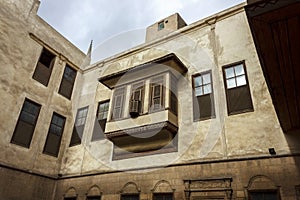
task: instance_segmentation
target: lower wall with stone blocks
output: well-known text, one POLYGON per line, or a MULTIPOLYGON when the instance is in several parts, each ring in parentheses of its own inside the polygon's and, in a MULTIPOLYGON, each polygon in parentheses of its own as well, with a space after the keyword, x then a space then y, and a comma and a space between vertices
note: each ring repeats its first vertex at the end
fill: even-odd
POLYGON ((29 200, 53 199, 63 200, 64 198, 73 197, 78 200, 85 200, 88 196, 99 197, 101 196, 101 200, 120 200, 122 195, 133 194, 139 196, 140 200, 152 200, 155 195, 160 194, 171 194, 175 200, 222 199, 236 199, 240 200, 249 199, 251 194, 259 195, 264 193, 279 197, 276 199, 292 200, 299 199, 300 188, 300 156, 282 156, 280 157, 270 157, 208 162, 203 162, 180 165, 174 165, 161 168, 157 168, 120 172, 112 172, 84 175, 84 176, 53 178, 35 174, 28 172, 2 166, 0 169, 0 199, 31 199, 29 200))

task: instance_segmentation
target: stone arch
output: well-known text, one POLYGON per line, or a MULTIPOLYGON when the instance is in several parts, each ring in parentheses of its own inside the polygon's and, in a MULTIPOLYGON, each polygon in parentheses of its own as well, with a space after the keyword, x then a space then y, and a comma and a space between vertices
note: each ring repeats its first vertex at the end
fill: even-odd
POLYGON ((277 186, 273 180, 269 177, 264 175, 258 175, 251 177, 246 188, 247 188, 248 192, 250 190, 277 190, 279 186, 277 186))
POLYGON ((151 191, 153 192, 151 193, 172 193, 176 190, 172 188, 170 183, 168 181, 164 180, 161 180, 157 182, 151 191))
POLYGON ((75 188, 73 187, 71 187, 67 189, 64 194, 64 197, 77 197, 78 195, 78 194, 75 188))
POLYGON ((121 194, 137 194, 141 192, 140 188, 138 186, 135 182, 129 182, 125 184, 120 191, 121 194))
POLYGON ((94 185, 92 186, 91 186, 88 190, 86 194, 86 196, 101 196, 102 193, 99 186, 95 185, 94 185))

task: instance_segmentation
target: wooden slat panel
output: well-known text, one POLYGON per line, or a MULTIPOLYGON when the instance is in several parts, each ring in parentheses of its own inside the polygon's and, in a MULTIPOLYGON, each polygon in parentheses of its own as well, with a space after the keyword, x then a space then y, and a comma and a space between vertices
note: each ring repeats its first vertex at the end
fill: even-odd
POLYGON ((251 22, 253 31, 257 46, 260 59, 261 59, 263 71, 267 81, 275 108, 283 130, 287 130, 291 128, 291 123, 289 118, 288 107, 284 98, 284 93, 283 82, 282 82, 279 68, 278 63, 278 59, 276 56, 276 50, 274 46, 273 40, 271 39, 273 35, 270 28, 269 29, 269 24, 261 20, 252 20, 251 22))
POLYGON ((300 32, 300 17, 299 15, 296 17, 290 18, 287 23, 288 23, 288 33, 290 44, 290 51, 289 53, 292 59, 292 63, 291 67, 292 67, 294 78, 294 89, 295 95, 296 109, 297 113, 296 120, 297 120, 295 125, 299 130, 300 126, 300 38, 299 40, 300 32))
POLYGON ((286 20, 282 20, 271 25, 272 30, 273 34, 273 41, 275 45, 279 68, 282 82, 283 82, 284 94, 281 98, 283 98, 287 103, 289 118, 291 124, 290 128, 295 127, 299 120, 296 108, 297 106, 295 91, 294 78, 292 63, 292 60, 290 54, 290 46, 288 34, 288 28, 286 20))

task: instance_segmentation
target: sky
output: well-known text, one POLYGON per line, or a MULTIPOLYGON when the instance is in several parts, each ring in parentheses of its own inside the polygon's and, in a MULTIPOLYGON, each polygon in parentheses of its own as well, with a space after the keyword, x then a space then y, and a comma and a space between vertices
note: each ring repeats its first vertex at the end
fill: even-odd
POLYGON ((38 14, 42 18, 76 46, 86 53, 88 49, 91 40, 93 40, 93 49, 102 55, 94 59, 98 60, 120 52, 144 42, 145 36, 145 29, 150 25, 178 12, 188 25, 201 19, 243 2, 246 0, 40 0, 41 2, 39 9, 38 14))

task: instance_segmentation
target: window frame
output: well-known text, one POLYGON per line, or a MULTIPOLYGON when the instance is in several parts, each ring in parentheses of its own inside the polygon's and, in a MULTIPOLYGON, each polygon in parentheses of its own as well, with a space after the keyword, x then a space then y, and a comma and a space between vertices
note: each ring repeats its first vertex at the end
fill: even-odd
POLYGON ((46 48, 44 46, 41 52, 38 60, 36 64, 35 69, 33 73, 32 78, 33 79, 45 86, 47 87, 49 83, 52 72, 56 58, 56 55, 46 48), (51 60, 48 66, 44 63, 42 62, 43 57, 50 57, 51 59, 51 60), (47 71, 47 79, 45 80, 41 80, 39 79, 44 78, 40 76, 42 76, 44 75, 45 71, 47 71), (42 73, 42 75, 40 74, 42 73), (48 55, 49 54, 51 55, 48 55), (43 71, 43 74, 42 72, 43 71))
POLYGON ((87 106, 77 109, 77 111, 72 133, 70 142, 69 147, 76 146, 81 144, 81 140, 83 136, 84 131, 87 117, 88 116, 89 106, 87 106), (79 125, 77 123, 80 118, 81 120, 84 119, 84 123, 79 125), (80 112, 85 112, 85 116, 84 114, 79 118, 80 112), (78 128, 82 129, 82 132, 80 133, 79 134, 77 130, 80 129, 78 128), (72 141, 73 137, 75 141, 72 144, 72 141), (80 136, 81 134, 81 138, 80 136))
POLYGON ((111 121, 116 121, 120 120, 124 118, 124 109, 126 98, 126 86, 120 86, 122 87, 115 88, 114 92, 113 93, 113 99, 112 104, 111 115, 110 117, 111 121), (121 110, 120 111, 119 117, 115 118, 114 115, 116 108, 115 103, 116 105, 116 96, 120 96, 122 97, 121 101, 120 106, 117 107, 121 110), (119 92, 120 91, 117 90, 120 90, 121 95, 115 93, 119 92))
POLYGON ((63 135, 66 121, 66 117, 63 116, 55 112, 53 112, 51 120, 49 125, 47 137, 45 142, 43 150, 43 154, 49 155, 54 157, 58 157, 61 145, 61 142, 63 135), (60 133, 59 140, 56 152, 54 153, 46 151, 46 147, 48 143, 50 134, 55 134, 50 132, 51 130, 51 126, 53 123, 52 124, 54 117, 54 116, 59 117, 62 119, 63 119, 63 123, 61 127, 61 131, 60 133))
POLYGON ((164 29, 165 28, 165 24, 164 20, 157 23, 157 30, 159 31, 164 29))
MULTIPOLYGON (((228 115, 232 115, 239 114, 247 112, 253 112, 254 110, 254 109, 251 92, 249 83, 247 70, 245 62, 245 60, 241 61, 222 66, 223 78, 224 86, 226 95, 226 99, 227 111, 228 115), (229 91, 237 90, 243 88, 244 88, 248 91, 246 91, 249 98, 250 103, 250 107, 238 110, 230 110, 231 108, 231 99, 229 93, 229 91), (227 83, 226 73, 225 70, 229 68, 233 68, 239 65, 242 65, 243 67, 246 84, 230 88, 228 88, 227 83)), ((235 81, 237 76, 235 76, 234 75, 235 81)), ((231 76, 230 80, 232 78, 231 76)))
POLYGON ((94 125, 94 127, 91 140, 93 143, 93 141, 97 141, 105 138, 103 137, 96 137, 96 134, 98 134, 95 129, 97 128, 95 127, 99 125, 103 134, 104 137, 106 124, 107 123, 109 115, 110 100, 105 100, 103 101, 98 102, 97 107, 96 115, 94 125), (103 118, 99 119, 100 108, 100 104, 101 105, 103 104, 107 104, 107 111, 106 110, 103 112, 107 112, 107 113, 106 118, 103 118), (100 126, 102 125, 102 122, 104 122, 104 127, 100 126))
POLYGON ((166 81, 165 74, 161 74, 163 75, 154 76, 150 78, 149 93, 150 91, 149 100, 149 113, 159 112, 160 111, 165 110, 165 98, 166 91, 165 93, 166 87, 165 88, 166 81), (152 94, 156 91, 155 90, 153 87, 153 85, 155 85, 160 87, 160 93, 159 97, 160 101, 160 108, 157 108, 157 109, 152 105, 155 105, 154 100, 154 98, 159 98, 157 97, 153 97, 154 95, 152 94), (161 78, 163 80, 155 81, 155 79, 159 79, 161 78), (159 84, 160 83, 162 84, 159 84))
POLYGON ((41 108, 41 105, 27 98, 25 98, 22 105, 14 130, 13 135, 12 135, 10 143, 18 145, 26 148, 30 148, 31 143, 32 141, 33 135, 35 131, 36 126, 39 116, 41 108), (23 121, 21 122, 31 125, 33 129, 29 136, 30 139, 29 140, 27 145, 16 141, 15 137, 17 137, 17 129, 20 123, 22 123, 19 121, 23 121), (28 102, 36 106, 37 106, 38 111, 37 111, 34 122, 33 124, 29 124, 29 122, 27 122, 21 119, 22 114, 23 110, 25 107, 25 102, 28 102))
POLYGON ((193 98, 193 120, 194 122, 199 121, 204 121, 204 120, 216 118, 215 108, 214 91, 213 83, 212 70, 208 70, 198 73, 192 75, 192 80, 193 98), (199 101, 198 97, 204 99, 202 98, 208 97, 209 95, 210 99, 211 106, 213 109, 210 115, 211 116, 202 116, 201 118, 201 112, 199 106, 198 104, 199 113, 199 117, 195 118, 195 106, 196 102, 194 101, 199 101), (210 78, 210 82, 205 84, 203 84, 203 80, 202 81, 202 85, 199 86, 197 86, 202 88, 202 94, 198 96, 196 96, 196 91, 195 80, 197 77, 201 77, 201 80, 202 78, 205 74, 209 74, 210 78), (210 93, 208 93, 204 94, 204 86, 207 86, 205 85, 209 85, 211 86, 210 90, 211 89, 210 93))
POLYGON ((73 92, 74 87, 77 75, 77 70, 70 65, 71 64, 66 63, 62 76, 59 89, 58 92, 61 95, 70 100, 72 98, 73 92), (73 76, 72 80, 68 80, 68 78, 66 78, 67 69, 69 69, 74 72, 74 78, 73 76), (68 90, 68 94, 65 94, 66 90, 65 92, 66 89, 62 88, 64 87, 64 84, 69 84, 71 85, 70 90, 69 92, 68 90))
POLYGON ((143 79, 142 81, 138 81, 130 84, 131 86, 130 96, 129 103, 129 112, 132 105, 132 101, 140 101, 140 104, 138 110, 139 115, 142 115, 144 112, 144 108, 143 110, 145 98, 145 82, 143 79), (134 98, 136 90, 137 92, 138 90, 140 95, 138 100, 137 100, 134 98))

